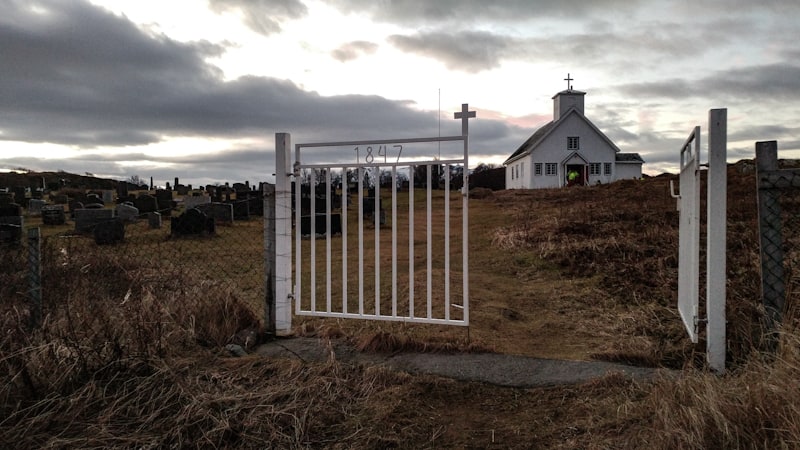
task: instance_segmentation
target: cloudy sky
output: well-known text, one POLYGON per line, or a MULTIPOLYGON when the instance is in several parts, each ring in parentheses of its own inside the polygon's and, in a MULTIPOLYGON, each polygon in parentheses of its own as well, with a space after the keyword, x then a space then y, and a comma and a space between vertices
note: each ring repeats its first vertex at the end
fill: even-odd
MULTIPOLYGON (((571 73, 574 88, 586 92, 586 115, 625 152, 639 152, 646 161, 644 172, 676 171, 680 146, 695 125, 706 127, 709 108, 728 108, 729 161, 753 157, 754 141, 778 139, 781 157, 800 157, 800 25, 798 0, 591 0, 171 0, 0 0, 0 169, 62 170, 119 179, 137 175, 162 185, 177 176, 185 183, 204 183, 273 180, 275 132, 290 132, 294 143, 345 140, 409 138, 460 134, 460 123, 452 118, 463 102, 478 114, 470 123, 471 167, 481 162, 499 164, 539 127, 552 119, 552 96, 567 87, 565 77, 571 73)), ((328 151, 324 158, 347 161, 354 159, 346 150, 328 151)))

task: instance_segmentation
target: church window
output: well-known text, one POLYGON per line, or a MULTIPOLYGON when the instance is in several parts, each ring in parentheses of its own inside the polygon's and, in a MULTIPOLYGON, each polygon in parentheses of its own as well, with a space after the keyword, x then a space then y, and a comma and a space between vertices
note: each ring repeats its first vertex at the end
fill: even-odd
POLYGON ((600 163, 590 163, 590 168, 589 166, 590 171, 590 175, 600 175, 601 165, 600 163))
POLYGON ((524 163, 523 161, 520 165, 520 176, 524 178, 524 163))
POLYGON ((606 175, 610 176, 612 173, 612 164, 610 163, 604 163, 604 175, 606 175))
POLYGON ((543 175, 542 174, 542 163, 535 163, 534 166, 534 175, 539 176, 543 175))
POLYGON ((545 174, 549 176, 553 176, 557 175, 557 164, 555 163, 546 163, 545 166, 545 174))
POLYGON ((571 136, 567 138, 568 142, 567 143, 567 149, 570 150, 579 150, 579 137, 575 136, 571 136))

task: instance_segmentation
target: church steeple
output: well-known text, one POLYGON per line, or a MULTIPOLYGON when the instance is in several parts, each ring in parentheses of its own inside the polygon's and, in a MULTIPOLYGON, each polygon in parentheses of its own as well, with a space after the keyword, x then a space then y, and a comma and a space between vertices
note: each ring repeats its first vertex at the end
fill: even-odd
POLYGON ((571 109, 574 108, 578 110, 581 114, 584 114, 584 97, 586 93, 581 91, 573 90, 571 82, 575 80, 569 75, 563 80, 567 81, 567 89, 558 93, 553 97, 554 103, 554 121, 558 120, 571 109))

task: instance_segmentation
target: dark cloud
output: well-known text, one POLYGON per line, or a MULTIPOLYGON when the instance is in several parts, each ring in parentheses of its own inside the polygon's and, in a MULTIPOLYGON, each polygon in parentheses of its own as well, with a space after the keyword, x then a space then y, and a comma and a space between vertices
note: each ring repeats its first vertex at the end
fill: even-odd
POLYGON ((538 0, 534 2, 527 0, 508 0, 500 2, 488 2, 484 0, 407 0, 385 1, 363 0, 329 0, 328 3, 346 13, 366 14, 377 20, 408 25, 422 23, 440 24, 444 22, 474 23, 480 21, 505 21, 514 22, 542 18, 569 18, 590 17, 600 13, 634 8, 642 2, 638 0, 597 0, 589 2, 581 0, 538 0))
POLYGON ((507 50, 514 45, 513 39, 482 31, 462 31, 454 33, 436 32, 421 33, 409 36, 395 35, 389 37, 389 42, 401 50, 433 58, 442 61, 449 69, 470 72, 491 69, 497 67, 507 50))
POLYGON ((372 42, 364 41, 354 41, 342 45, 338 48, 332 51, 331 54, 333 58, 341 62, 345 62, 356 59, 363 55, 372 54, 377 50, 378 45, 372 42))
POLYGON ((231 10, 238 11, 242 14, 245 25, 255 32, 264 35, 270 35, 281 31, 281 23, 286 21, 299 19, 307 15, 308 11, 304 3, 298 0, 208 0, 208 4, 213 11, 220 13, 231 10))
POLYGON ((800 97, 800 65, 781 63, 716 71, 701 79, 673 79, 620 85, 615 88, 620 92, 626 95, 645 97, 656 97, 674 99, 681 99, 689 97, 696 97, 743 102, 769 101, 774 102, 797 101, 800 97))
MULTIPOLYGON (((434 112, 416 110, 414 103, 366 95, 323 96, 303 90, 290 81, 251 76, 225 82, 219 70, 205 60, 224 51, 222 47, 205 42, 181 43, 139 28, 127 19, 81 1, 68 2, 50 1, 36 3, 47 13, 35 12, 27 2, 0 1, 3 10, 0 26, 0 140, 34 143, 46 142, 79 147, 85 155, 78 159, 2 158, 0 166, 56 170, 128 175, 135 170, 140 176, 178 176, 197 179, 212 173, 261 174, 262 180, 270 174, 274 156, 265 154, 268 149, 222 149, 214 155, 196 155, 192 157, 153 156, 126 152, 124 147, 156 143, 170 137, 248 138, 271 142, 275 131, 291 132, 296 142, 436 136, 439 131, 434 112), (120 148, 113 154, 93 152, 92 148, 120 148), (136 169, 116 161, 140 161, 136 169)), ((491 139, 472 138, 475 155, 499 153, 497 142, 514 143, 522 137, 501 123, 485 119, 474 129, 490 131, 491 139)), ((444 135, 461 133, 458 121, 446 121, 441 128, 444 135)), ((355 46, 369 51, 370 46, 365 42, 355 46)))
POLYGON ((244 77, 226 82, 215 67, 205 62, 206 56, 223 50, 208 43, 179 43, 164 36, 145 33, 129 21, 83 2, 46 2, 47 14, 34 13, 23 3, 6 4, 0 23, 0 59, 5 62, 0 67, 0 106, 2 139, 29 142, 50 142, 88 147, 134 145, 157 142, 164 136, 183 135, 225 137, 264 133, 265 129, 312 129, 317 133, 354 128, 360 119, 365 129, 380 129, 378 122, 402 124, 406 127, 418 127, 425 122, 422 114, 409 108, 407 104, 373 96, 352 95, 327 97, 302 90, 292 82, 264 77, 244 77))

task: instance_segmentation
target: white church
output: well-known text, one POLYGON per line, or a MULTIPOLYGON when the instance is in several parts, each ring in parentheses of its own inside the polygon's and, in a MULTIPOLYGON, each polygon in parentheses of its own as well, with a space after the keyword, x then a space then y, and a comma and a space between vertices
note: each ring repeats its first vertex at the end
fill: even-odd
POLYGON ((584 115, 584 92, 573 90, 570 83, 573 79, 567 76, 568 89, 554 95, 554 115, 553 120, 540 128, 517 149, 503 164, 506 168, 506 189, 558 188, 567 186, 604 184, 623 179, 641 178, 643 161, 639 153, 622 153, 618 147, 584 115))

